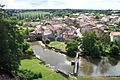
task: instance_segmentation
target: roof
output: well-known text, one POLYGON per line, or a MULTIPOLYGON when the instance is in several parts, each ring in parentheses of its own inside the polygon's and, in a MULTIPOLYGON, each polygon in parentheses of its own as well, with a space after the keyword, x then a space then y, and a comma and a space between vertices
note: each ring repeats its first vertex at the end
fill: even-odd
POLYGON ((80 26, 83 27, 83 28, 87 26, 95 27, 97 26, 93 23, 86 23, 80 26))
POLYGON ((120 32, 111 32, 110 34, 114 36, 120 36, 120 32))

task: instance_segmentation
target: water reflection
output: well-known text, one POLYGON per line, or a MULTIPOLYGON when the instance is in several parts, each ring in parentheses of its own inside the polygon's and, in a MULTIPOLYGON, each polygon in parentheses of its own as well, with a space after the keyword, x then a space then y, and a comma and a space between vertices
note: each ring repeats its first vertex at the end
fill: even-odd
POLYGON ((82 76, 107 76, 120 75, 120 61, 115 59, 116 58, 106 57, 101 57, 101 59, 97 59, 87 58, 81 58, 81 61, 79 75, 82 76))
POLYGON ((111 66, 111 65, 107 57, 102 57, 100 63, 99 61, 98 67, 100 71, 101 75, 102 74, 106 73, 111 66))
POLYGON ((91 75, 93 72, 93 67, 92 63, 83 58, 81 60, 80 69, 80 73, 84 73, 86 75, 91 75))

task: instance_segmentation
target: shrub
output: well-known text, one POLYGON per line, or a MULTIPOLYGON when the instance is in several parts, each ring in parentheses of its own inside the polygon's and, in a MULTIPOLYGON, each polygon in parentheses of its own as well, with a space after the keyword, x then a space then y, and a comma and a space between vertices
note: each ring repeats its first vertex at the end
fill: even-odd
POLYGON ((45 41, 46 44, 49 44, 50 42, 49 38, 48 40, 45 41))
POLYGON ((112 45, 112 47, 110 49, 110 53, 115 55, 118 54, 119 54, 119 47, 116 45, 112 45))
POLYGON ((75 56, 76 54, 75 55, 76 51, 78 51, 78 44, 79 46, 78 41, 74 40, 72 40, 68 42, 66 48, 66 50, 69 56, 75 56))
POLYGON ((29 42, 25 42, 22 44, 23 52, 24 52, 30 47, 30 43, 29 42))
POLYGON ((27 48, 29 49, 25 50, 25 53, 28 55, 33 55, 33 49, 31 48, 27 48))
POLYGON ((39 72, 40 73, 35 73, 29 70, 25 69, 26 70, 19 70, 18 72, 18 76, 20 76, 21 80, 31 80, 35 79, 42 78, 42 74, 39 72))
POLYGON ((42 74, 40 73, 35 73, 33 77, 34 79, 41 78, 42 78, 42 74))

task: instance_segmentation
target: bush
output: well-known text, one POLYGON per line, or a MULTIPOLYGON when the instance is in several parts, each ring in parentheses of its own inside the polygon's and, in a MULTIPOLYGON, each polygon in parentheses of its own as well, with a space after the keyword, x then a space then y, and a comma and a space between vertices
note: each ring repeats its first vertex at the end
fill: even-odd
POLYGON ((48 40, 45 41, 46 44, 49 44, 50 42, 49 38, 48 40))
POLYGON ((33 77, 34 79, 41 78, 42 78, 42 74, 40 73, 35 73, 33 77))
POLYGON ((24 52, 30 47, 30 43, 29 42, 25 42, 22 44, 23 52, 24 52))
POLYGON ((76 51, 78 51, 78 44, 79 46, 78 41, 74 40, 72 40, 68 42, 66 48, 66 50, 69 56, 73 56, 72 57, 76 55, 76 51))
POLYGON ((110 49, 110 53, 115 55, 119 54, 119 47, 116 45, 112 45, 112 47, 110 49))
POLYGON ((25 69, 26 70, 19 70, 18 72, 18 76, 20 76, 21 80, 31 80, 35 79, 42 78, 42 74, 40 73, 35 73, 29 70, 25 69))
POLYGON ((33 53, 34 53, 32 48, 27 48, 29 49, 25 50, 25 53, 28 55, 33 55, 33 53))

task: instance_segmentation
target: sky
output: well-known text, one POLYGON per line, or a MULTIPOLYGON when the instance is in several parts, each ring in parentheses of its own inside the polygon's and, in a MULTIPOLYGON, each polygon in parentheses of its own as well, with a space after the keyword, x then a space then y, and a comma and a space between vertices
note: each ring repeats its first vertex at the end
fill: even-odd
POLYGON ((101 9, 105 10, 106 9, 115 9, 113 10, 118 9, 120 10, 120 0, 0 0, 0 4, 4 4, 6 6, 3 8, 8 9, 101 9))

